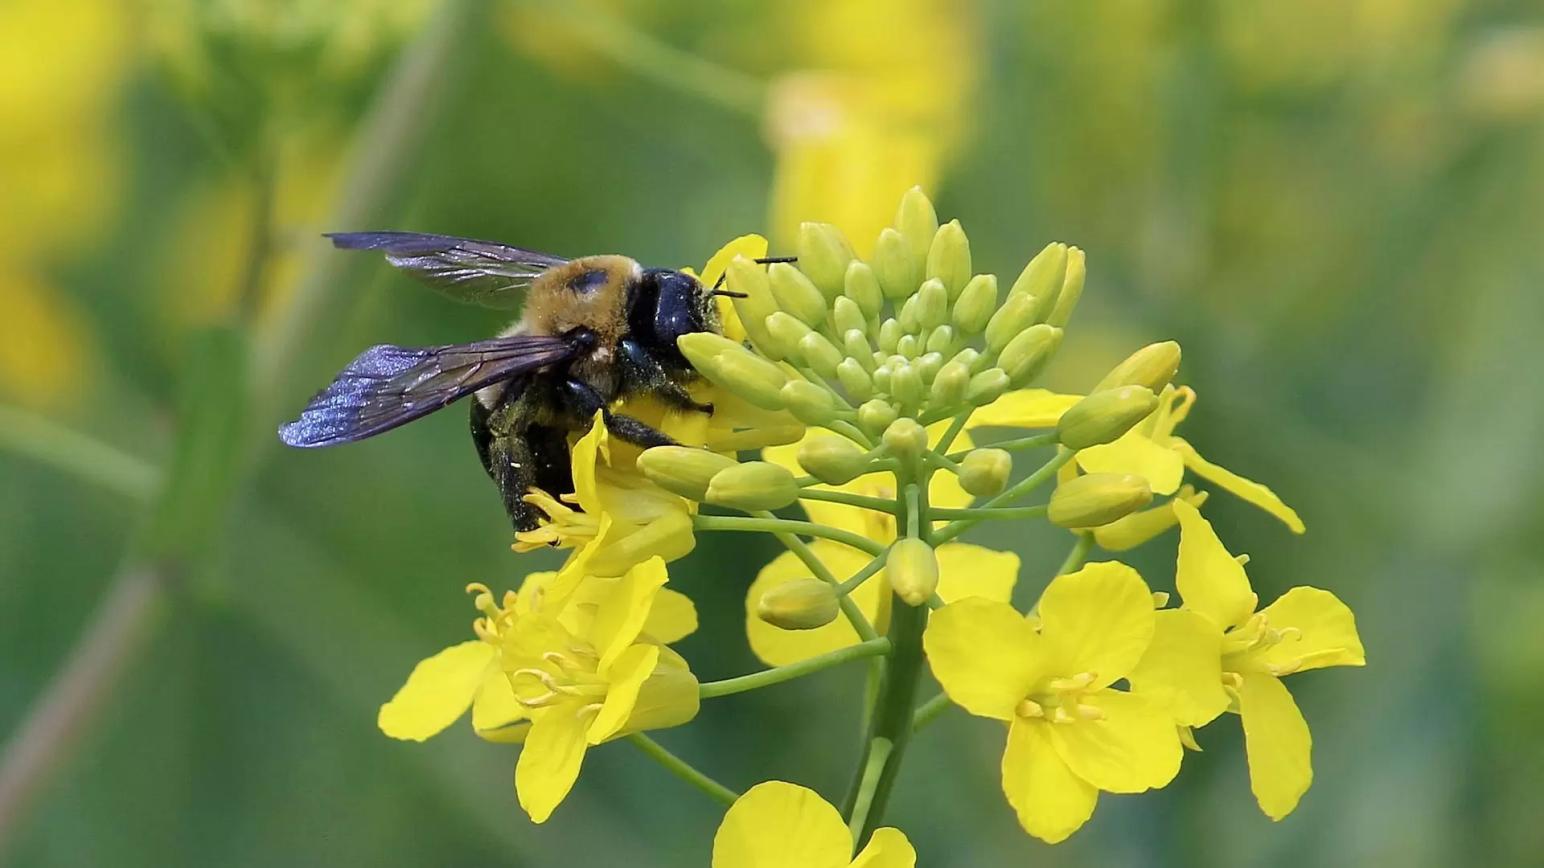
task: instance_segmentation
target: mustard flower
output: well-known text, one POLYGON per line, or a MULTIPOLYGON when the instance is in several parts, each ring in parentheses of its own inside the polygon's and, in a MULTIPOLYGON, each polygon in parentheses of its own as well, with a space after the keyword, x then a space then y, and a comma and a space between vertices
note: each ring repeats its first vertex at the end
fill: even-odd
POLYGON ((917 858, 905 834, 891 827, 879 828, 856 858, 851 855, 853 841, 839 812, 812 790, 783 781, 768 781, 751 788, 736 800, 726 814, 714 838, 712 868, 913 868, 917 858))
POLYGON ((1136 571, 1119 562, 1101 562, 1053 579, 1041 597, 1035 614, 1025 618, 1004 602, 969 597, 936 611, 923 641, 932 671, 952 701, 973 714, 1007 722, 1009 735, 1002 763, 1002 788, 1026 832, 1053 844, 1065 839, 1091 817, 1099 792, 1134 793, 1165 786, 1178 772, 1182 750, 1175 723, 1160 704, 1110 686, 1133 671, 1154 636, 1154 606, 1151 592, 1136 571))

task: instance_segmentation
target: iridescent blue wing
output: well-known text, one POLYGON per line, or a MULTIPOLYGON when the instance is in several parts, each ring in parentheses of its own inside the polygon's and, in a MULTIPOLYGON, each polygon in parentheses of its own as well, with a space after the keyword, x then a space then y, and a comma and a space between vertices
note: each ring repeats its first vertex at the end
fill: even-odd
POLYGON ((331 233, 327 235, 338 249, 381 250, 391 264, 454 300, 496 308, 511 309, 519 306, 525 289, 544 271, 567 262, 564 258, 493 242, 443 235, 389 231, 348 233, 331 233))
POLYGON ((379 345, 367 349, 346 366, 330 384, 313 398, 297 419, 279 427, 279 438, 289 446, 307 448, 330 446, 372 437, 433 412, 483 387, 566 360, 577 352, 575 346, 563 338, 527 335, 498 338, 467 344, 420 348, 379 345))

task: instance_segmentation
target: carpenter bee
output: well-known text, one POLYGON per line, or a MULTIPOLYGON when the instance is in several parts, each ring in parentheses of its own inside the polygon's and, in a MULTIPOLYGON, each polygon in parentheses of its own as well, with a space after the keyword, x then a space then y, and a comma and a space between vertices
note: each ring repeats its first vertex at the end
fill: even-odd
POLYGON ((290 422, 279 428, 279 437, 288 446, 310 448, 353 442, 388 431, 475 393, 471 408, 471 433, 478 455, 517 530, 535 529, 541 513, 523 498, 533 486, 557 494, 572 490, 568 437, 570 432, 586 430, 597 412, 611 434, 643 448, 674 443, 666 434, 640 420, 611 410, 616 399, 651 395, 676 410, 711 413, 712 406, 695 401, 686 388, 696 375, 675 344, 683 334, 721 329, 712 295, 723 293, 678 270, 645 267, 623 255, 599 255, 568 259, 496 243, 450 236, 401 232, 365 232, 328 234, 336 248, 382 251, 390 264, 455 299, 506 309, 525 301, 521 317, 498 337, 464 344, 411 348, 382 344, 363 351, 290 422))

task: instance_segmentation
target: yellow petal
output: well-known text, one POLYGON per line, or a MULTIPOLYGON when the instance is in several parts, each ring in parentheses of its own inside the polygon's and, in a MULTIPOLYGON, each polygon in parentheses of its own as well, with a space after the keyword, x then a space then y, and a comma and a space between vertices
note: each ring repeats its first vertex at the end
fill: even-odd
POLYGON ((1081 449, 1076 456, 1076 462, 1085 472, 1133 474, 1145 478, 1154 493, 1162 495, 1171 494, 1178 490, 1184 473, 1184 460, 1174 449, 1161 446, 1137 429, 1133 429, 1112 443, 1081 449))
POLYGON ((1291 589, 1262 611, 1269 629, 1287 632, 1281 642, 1259 653, 1257 659, 1269 666, 1276 666, 1293 672, 1333 666, 1365 666, 1365 654, 1351 610, 1330 591, 1300 585, 1291 589))
POLYGON ((485 668, 485 673, 472 705, 472 722, 474 729, 480 732, 508 727, 526 718, 528 711, 516 701, 515 694, 507 675, 499 666, 490 665, 485 668))
POLYGON ((970 544, 949 543, 939 546, 935 551, 939 568, 938 594, 946 604, 972 595, 1007 603, 1017 580, 1020 563, 1019 557, 1011 552, 1002 552, 970 544))
POLYGON ((1091 816, 1097 803, 1098 790, 1075 774, 1060 757, 1050 740, 1051 723, 1015 719, 1010 727, 1002 764, 1002 786, 1008 801, 1014 809, 1023 828, 1032 835, 1050 844, 1060 843, 1082 826, 1091 816))
POLYGON ((626 721, 623 732, 632 732, 673 727, 689 722, 696 716, 700 708, 699 683, 682 657, 667 646, 655 646, 658 651, 658 662, 639 690, 631 712, 626 721))
POLYGON ((634 643, 648 618, 654 598, 667 581, 668 575, 663 561, 657 557, 631 568, 618 582, 614 590, 601 602, 587 638, 600 654, 598 669, 601 675, 607 674, 608 669, 625 650, 634 643))
POLYGON ((1059 755, 1078 776, 1099 789, 1117 793, 1136 793, 1167 785, 1178 772, 1183 752, 1174 720, 1160 708, 1138 696, 1111 689, 1083 697, 1082 702, 1100 709, 1103 719, 1049 725, 1051 740, 1059 755))
POLYGON ((1208 619, 1196 613, 1181 609, 1168 609, 1155 613, 1155 630, 1152 642, 1136 668, 1128 676, 1132 691, 1151 700, 1166 709, 1177 722, 1186 726, 1201 726, 1213 720, 1229 706, 1231 700, 1221 684, 1221 629, 1208 619))
POLYGON ((812 868, 841 868, 848 865, 852 841, 839 813, 812 790, 783 781, 770 781, 756 785, 739 797, 727 811, 715 835, 712 859, 712 868, 791 868, 797 866, 812 868))
MULTIPOLYGON (((766 623, 757 614, 757 606, 763 594, 778 586, 798 579, 811 577, 811 573, 801 560, 791 552, 784 552, 761 569, 746 595, 746 629, 750 646, 758 658, 772 666, 786 665, 858 643, 860 639, 845 617, 840 617, 828 624, 812 630, 785 630, 766 623)), ((867 555, 842 545, 822 540, 812 543, 811 549, 841 580, 853 574, 870 562, 867 555)), ((881 595, 888 592, 882 571, 862 584, 849 595, 872 624, 879 620, 881 595)))
POLYGON ((422 741, 440 732, 466 712, 495 658, 496 648, 477 639, 449 647, 417 664, 404 684, 391 699, 379 709, 378 725, 382 732, 392 738, 422 741))
POLYGON ((1289 692, 1278 678, 1262 674, 1245 675, 1240 694, 1240 704, 1252 790, 1265 814, 1275 820, 1280 820, 1292 812, 1312 782, 1311 751, 1311 735, 1306 722, 1289 692))
POLYGON ((702 284, 711 289, 723 275, 729 263, 737 256, 743 256, 752 260, 767 257, 768 243, 764 237, 756 234, 746 234, 733 239, 721 247, 706 263, 700 277, 702 284))
POLYGON ((883 827, 874 831, 868 843, 852 862, 850 868, 914 868, 916 861, 916 853, 910 842, 900 830, 890 827, 883 827))
POLYGON ((973 714, 1005 720, 1013 719, 1015 706, 1028 695, 1041 675, 1041 639, 1029 622, 1008 604, 979 597, 969 597, 938 609, 932 616, 924 634, 924 646, 932 672, 952 701, 973 714))
POLYGON ((606 741, 620 732, 632 714, 643 684, 653 673, 659 661, 659 646, 638 644, 630 646, 616 658, 607 672, 609 684, 603 705, 587 731, 587 739, 591 745, 606 741))
POLYGON ((603 441, 606 435, 601 412, 597 411, 586 434, 576 441, 571 450, 571 473, 577 499, 584 511, 596 515, 603 513, 601 498, 597 482, 597 463, 604 445, 603 441))
POLYGON ((515 784, 520 805, 535 823, 544 823, 570 791, 578 776, 588 745, 586 739, 587 719, 579 713, 580 701, 545 708, 534 720, 518 759, 515 774, 515 784))
POLYGON ((668 644, 676 642, 695 632, 698 627, 698 616, 693 602, 684 594, 666 588, 660 590, 654 600, 643 629, 644 634, 657 641, 668 644))
POLYGON ((636 565, 656 557, 668 563, 679 559, 690 553, 695 545, 694 529, 690 512, 685 505, 685 501, 677 498, 680 507, 656 515, 642 525, 628 525, 612 521, 612 514, 603 514, 601 521, 601 530, 596 539, 595 553, 589 567, 592 574, 604 576, 620 575, 636 565))
POLYGON ((1305 532, 1305 525, 1295 511, 1284 503, 1270 488, 1241 476, 1225 468, 1207 461, 1188 442, 1175 436, 1172 440, 1172 448, 1182 456, 1184 464, 1199 476, 1281 520, 1295 533, 1301 534, 1305 532))
POLYGON ((1062 414, 1085 396, 1054 393, 1044 389, 1026 389, 1006 393, 991 403, 978 409, 972 415, 966 428, 991 427, 1048 428, 1055 427, 1062 414))
POLYGON ((1067 677, 1086 672, 1094 672, 1093 688, 1103 687, 1126 675, 1137 664, 1153 638, 1154 616, 1152 593, 1135 569, 1114 561, 1091 563, 1075 572, 1056 576, 1042 594, 1037 609, 1050 667, 1057 676, 1067 677))
POLYGON ((1257 600, 1243 567, 1226 549, 1207 520, 1189 503, 1177 499, 1171 504, 1179 519, 1181 530, 1176 573, 1176 586, 1183 600, 1184 607, 1203 614, 1224 629, 1240 625, 1252 615, 1257 600))

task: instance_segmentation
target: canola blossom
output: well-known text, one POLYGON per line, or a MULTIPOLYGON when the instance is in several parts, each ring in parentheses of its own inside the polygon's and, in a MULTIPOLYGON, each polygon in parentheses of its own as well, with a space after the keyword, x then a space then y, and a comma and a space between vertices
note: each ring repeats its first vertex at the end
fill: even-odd
POLYGON ((920 858, 898 825, 925 818, 887 816, 904 758, 932 720, 954 707, 983 720, 974 737, 1002 747, 998 788, 1024 831, 1047 844, 1065 840, 1091 820, 1101 794, 1135 794, 1169 785, 1204 728, 1229 711, 1241 717, 1252 790, 1265 814, 1278 820, 1295 809, 1311 783, 1310 730, 1282 679, 1303 670, 1365 663, 1351 610, 1328 590, 1297 586, 1262 608, 1243 569, 1199 512, 1214 488, 1248 501, 1301 534, 1304 522, 1271 489, 1208 461, 1176 432, 1197 392, 1178 383, 1181 349, 1171 341, 1140 347, 1082 395, 1051 392, 1036 381, 1062 344, 1086 283, 1084 252, 1061 243, 1047 245, 1011 280, 976 272, 963 226, 939 221, 929 199, 918 188, 905 193, 893 223, 857 247, 831 224, 803 223, 790 262, 763 263, 768 244, 753 234, 730 241, 700 272, 706 286, 724 281, 720 331, 689 334, 677 346, 700 376, 691 393, 714 413, 684 413, 636 399, 624 408, 669 434, 676 444, 641 450, 611 437, 599 419, 571 440, 571 490, 529 492, 544 517, 537 529, 517 534, 515 552, 554 547, 569 552, 559 570, 532 574, 501 598, 476 584, 473 637, 423 660, 380 713, 380 730, 396 739, 425 740, 470 712, 473 731, 489 742, 513 744, 517 803, 535 823, 547 820, 576 785, 588 750, 624 739, 728 810, 711 842, 713 866, 913 866, 920 858), (823 795, 791 782, 768 780, 738 791, 672 754, 645 733, 690 724, 703 703, 809 676, 866 660, 862 738, 849 791, 823 795), (667 585, 672 572, 691 571, 702 534, 769 534, 785 551, 743 571, 745 642, 768 669, 705 682, 671 645, 697 629, 698 608, 667 585), (981 526, 1039 521, 1073 535, 1072 549, 1035 561, 965 539, 981 526), (1180 527, 1173 594, 1110 555, 1162 540, 1170 528, 1180 527), (929 672, 943 691, 921 696, 929 672))

